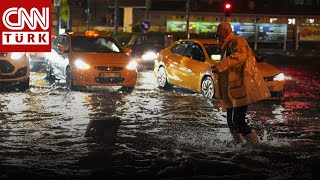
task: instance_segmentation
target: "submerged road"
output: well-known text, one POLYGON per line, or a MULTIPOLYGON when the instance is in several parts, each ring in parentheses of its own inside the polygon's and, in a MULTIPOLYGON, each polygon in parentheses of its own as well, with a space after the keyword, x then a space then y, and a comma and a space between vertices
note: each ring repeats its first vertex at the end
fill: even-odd
POLYGON ((287 78, 285 97, 282 101, 268 100, 251 105, 248 112, 248 122, 256 128, 262 143, 260 147, 256 148, 234 144, 226 123, 225 116, 216 100, 209 100, 196 93, 176 87, 169 90, 158 89, 152 70, 140 71, 137 86, 132 93, 121 92, 116 88, 93 88, 82 91, 68 91, 62 82, 49 82, 44 78, 45 74, 41 69, 31 74, 31 88, 26 92, 2 89, 0 95, 0 178, 24 177, 59 178, 76 179, 90 177, 151 177, 155 179, 163 179, 193 177, 200 179, 216 178, 227 179, 265 179, 272 178, 295 179, 310 179, 318 177, 319 173, 316 169, 320 163, 320 80, 319 75, 320 59, 304 58, 272 57, 270 62, 283 71, 287 78))

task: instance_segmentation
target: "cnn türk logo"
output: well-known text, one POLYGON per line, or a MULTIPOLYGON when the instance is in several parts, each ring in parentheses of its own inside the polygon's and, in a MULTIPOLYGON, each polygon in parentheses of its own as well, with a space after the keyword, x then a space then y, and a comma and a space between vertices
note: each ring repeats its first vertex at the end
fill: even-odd
POLYGON ((0 52, 49 52, 51 49, 51 0, 11 0, 1 5, 0 9, 2 21, 0 24, 1 37, 1 41, 0 52))

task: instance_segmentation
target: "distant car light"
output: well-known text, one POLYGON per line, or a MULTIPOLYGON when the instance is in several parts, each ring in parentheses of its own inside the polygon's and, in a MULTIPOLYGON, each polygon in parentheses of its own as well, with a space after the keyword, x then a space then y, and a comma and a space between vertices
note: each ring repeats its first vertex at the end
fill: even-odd
POLYGON ((77 59, 75 62, 75 66, 79 69, 81 69, 86 70, 90 68, 90 65, 89 65, 81 60, 77 59))
POLYGON ((142 58, 143 61, 148 61, 155 60, 157 58, 157 54, 156 53, 152 51, 147 51, 149 52, 144 53, 141 58, 142 58))
POLYGON ((221 59, 221 55, 217 55, 213 54, 212 56, 211 54, 211 59, 215 61, 220 61, 221 59))
POLYGON ((283 73, 279 73, 281 74, 276 75, 273 80, 276 81, 284 81, 285 79, 285 77, 283 73))
POLYGON ((138 65, 136 61, 132 61, 125 67, 129 70, 136 70, 138 65))
POLYGON ((11 59, 16 60, 17 60, 23 57, 25 54, 24 52, 13 52, 11 55, 11 59))

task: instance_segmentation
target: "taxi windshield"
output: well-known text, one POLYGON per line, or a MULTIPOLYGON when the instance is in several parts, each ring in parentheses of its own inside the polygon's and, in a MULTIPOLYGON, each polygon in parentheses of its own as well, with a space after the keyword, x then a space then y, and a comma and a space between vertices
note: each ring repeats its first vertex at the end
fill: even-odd
POLYGON ((98 37, 92 38, 94 37, 78 36, 72 36, 71 39, 71 45, 72 51, 79 52, 90 52, 109 53, 118 53, 122 52, 122 50, 118 44, 114 41, 114 39, 107 37, 98 37))
POLYGON ((152 45, 159 45, 160 47, 160 43, 164 41, 163 37, 159 35, 145 35, 141 36, 133 37, 128 44, 131 45, 147 45, 145 44, 152 45))

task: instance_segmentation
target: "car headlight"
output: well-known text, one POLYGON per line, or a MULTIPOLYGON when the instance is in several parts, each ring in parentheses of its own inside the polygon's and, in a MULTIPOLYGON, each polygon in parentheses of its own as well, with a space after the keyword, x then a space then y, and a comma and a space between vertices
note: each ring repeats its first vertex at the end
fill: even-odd
POLYGON ((11 59, 15 60, 19 59, 25 55, 25 53, 23 52, 13 52, 11 55, 11 59))
POLYGON ((285 79, 285 77, 283 73, 281 73, 277 75, 272 79, 275 81, 284 81, 285 79))
POLYGON ((157 54, 156 53, 152 51, 147 51, 149 52, 144 53, 141 57, 142 60, 147 61, 153 60, 157 58, 157 54))
POLYGON ((136 70, 137 69, 137 65, 138 65, 136 61, 132 61, 125 67, 129 70, 136 70))
POLYGON ((76 68, 86 70, 90 68, 90 65, 89 65, 81 60, 77 59, 75 62, 75 64, 76 68))

